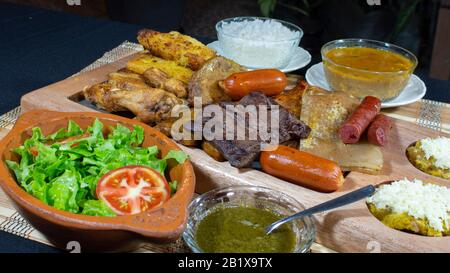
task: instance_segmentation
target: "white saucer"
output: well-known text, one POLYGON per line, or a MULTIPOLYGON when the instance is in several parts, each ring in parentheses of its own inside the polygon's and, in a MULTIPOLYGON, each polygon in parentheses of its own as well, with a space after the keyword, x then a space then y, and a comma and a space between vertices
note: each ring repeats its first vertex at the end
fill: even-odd
MULTIPOLYGON (((407 85, 400 95, 394 99, 382 102, 381 108, 388 108, 400 106, 410 104, 415 102, 423 98, 425 94, 427 89, 423 81, 416 75, 412 75, 407 85)), ((305 78, 310 85, 316 86, 327 90, 331 90, 331 89, 325 77, 322 61, 321 63, 314 65, 307 70, 305 78)))
MULTIPOLYGON (((297 70, 302 68, 309 64, 311 61, 311 56, 309 52, 304 49, 300 47, 297 47, 290 61, 285 67, 280 68, 278 69, 285 73, 297 70)), ((228 58, 223 52, 218 41, 215 41, 207 45, 209 47, 217 52, 217 54, 225 57, 228 58)), ((248 69, 252 70, 252 67, 248 69)))

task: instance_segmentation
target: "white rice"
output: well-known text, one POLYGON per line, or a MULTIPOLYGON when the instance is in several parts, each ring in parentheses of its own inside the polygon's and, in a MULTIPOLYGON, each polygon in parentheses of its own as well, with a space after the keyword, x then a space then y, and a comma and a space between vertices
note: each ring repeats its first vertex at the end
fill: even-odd
POLYGON ((224 34, 231 35, 237 37, 254 41, 278 41, 289 40, 293 39, 298 38, 300 34, 298 31, 294 31, 286 27, 279 22, 274 20, 265 20, 257 19, 253 21, 234 22, 234 21, 222 24, 222 30, 224 34))
POLYGON ((234 21, 222 24, 221 28, 219 29, 218 34, 220 45, 225 55, 240 64, 252 68, 283 68, 289 61, 294 48, 298 47, 302 34, 301 32, 292 30, 275 20, 266 20, 256 19, 254 20, 247 20, 238 22, 234 21))

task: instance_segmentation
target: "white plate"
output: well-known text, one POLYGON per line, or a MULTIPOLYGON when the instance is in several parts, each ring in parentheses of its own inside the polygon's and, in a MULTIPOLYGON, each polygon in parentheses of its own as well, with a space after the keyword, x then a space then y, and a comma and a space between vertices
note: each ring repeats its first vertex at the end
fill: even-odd
MULTIPOLYGON (((423 81, 416 75, 412 75, 409 82, 405 88, 398 97, 387 101, 382 102, 381 108, 388 108, 400 106, 410 104, 415 102, 423 98, 426 93, 426 87, 423 81)), ((330 91, 331 89, 325 77, 323 66, 322 62, 311 67, 307 70, 305 78, 310 85, 316 86, 330 91)))
MULTIPOLYGON (((292 55, 293 55, 290 61, 285 67, 280 68, 278 69, 285 73, 297 70, 302 68, 309 64, 311 61, 311 56, 308 51, 300 47, 297 47, 292 55)), ((218 55, 224 56, 224 57, 232 59, 232 58, 226 56, 223 52, 218 41, 215 41, 211 43, 207 45, 207 46, 216 51, 218 55)))

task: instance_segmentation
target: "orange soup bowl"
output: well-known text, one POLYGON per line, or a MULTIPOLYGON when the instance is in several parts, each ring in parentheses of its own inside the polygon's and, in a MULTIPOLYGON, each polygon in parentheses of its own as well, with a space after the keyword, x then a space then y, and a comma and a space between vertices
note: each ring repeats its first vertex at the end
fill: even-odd
POLYGON ((144 130, 144 140, 142 146, 147 147, 155 145, 159 148, 162 157, 172 150, 180 150, 177 144, 161 133, 147 125, 135 120, 124 118, 109 114, 90 112, 71 113, 55 112, 44 110, 33 110, 22 115, 7 136, 0 143, 0 184, 3 190, 9 197, 20 214, 45 236, 55 246, 65 249, 69 243, 74 241, 80 244, 81 251, 130 251, 137 248, 145 241, 160 242, 166 242, 173 241, 179 238, 183 232, 187 221, 187 207, 193 196, 195 185, 195 177, 192 165, 188 160, 181 164, 168 163, 167 178, 178 181, 177 192, 166 202, 161 206, 138 214, 112 217, 89 216, 62 211, 48 205, 29 194, 16 181, 14 175, 8 168, 4 161, 8 160, 19 161, 18 156, 11 151, 15 148, 21 146, 25 140, 31 137, 31 131, 33 127, 40 127, 45 135, 53 133, 59 129, 67 126, 69 119, 74 121, 85 130, 97 118, 103 123, 106 131, 111 126, 120 124, 132 129, 134 125, 141 125, 144 130))
POLYGON ((383 42, 363 39, 344 39, 340 40, 332 41, 323 46, 321 51, 325 76, 330 86, 333 91, 343 91, 354 97, 362 99, 367 96, 374 96, 384 101, 396 98, 404 89, 408 83, 411 76, 418 64, 418 61, 415 55, 407 50, 395 45, 383 42))

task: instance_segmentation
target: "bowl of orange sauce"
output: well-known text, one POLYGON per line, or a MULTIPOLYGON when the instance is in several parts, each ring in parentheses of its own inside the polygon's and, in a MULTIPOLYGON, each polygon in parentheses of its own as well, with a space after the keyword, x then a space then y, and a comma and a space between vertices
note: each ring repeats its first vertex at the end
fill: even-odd
POLYGON ((407 50, 395 45, 378 41, 363 39, 342 39, 329 42, 323 46, 321 51, 325 75, 330 87, 335 91, 342 91, 358 98, 363 98, 370 95, 377 97, 383 101, 387 101, 396 97, 403 91, 416 67, 418 63, 417 57, 412 53, 407 50))

